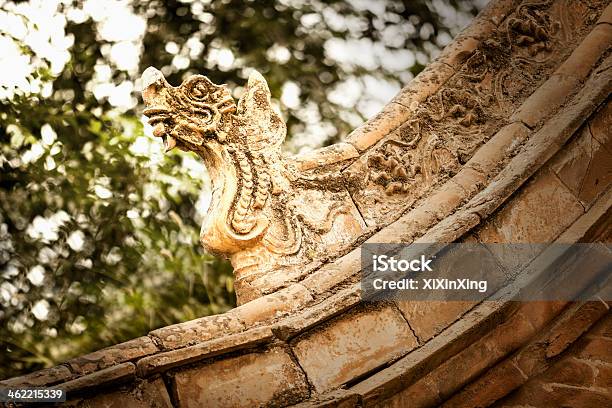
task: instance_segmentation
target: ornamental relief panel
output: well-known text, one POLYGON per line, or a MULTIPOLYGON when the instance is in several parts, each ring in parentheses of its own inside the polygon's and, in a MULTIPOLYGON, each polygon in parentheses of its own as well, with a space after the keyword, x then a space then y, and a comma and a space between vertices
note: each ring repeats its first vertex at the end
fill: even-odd
POLYGON ((597 1, 544 0, 540 1, 525 1, 482 41, 453 76, 432 96, 412 110, 411 119, 374 146, 346 170, 358 184, 352 186, 351 193, 368 226, 384 225, 396 219, 427 191, 456 173, 481 145, 507 123, 506 119, 540 86, 569 55, 573 49, 585 36, 607 2, 597 1))

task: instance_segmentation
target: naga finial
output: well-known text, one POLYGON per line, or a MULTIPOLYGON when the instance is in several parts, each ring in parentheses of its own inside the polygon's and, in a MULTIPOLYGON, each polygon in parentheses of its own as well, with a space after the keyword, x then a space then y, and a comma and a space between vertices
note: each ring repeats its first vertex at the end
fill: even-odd
POLYGON ((143 98, 147 107, 144 112, 153 128, 154 136, 163 138, 166 152, 176 147, 182 150, 196 152, 204 161, 212 181, 213 197, 201 230, 201 244, 210 252, 228 257, 232 263, 236 277, 236 291, 240 302, 258 297, 304 276, 305 266, 312 262, 314 253, 324 253, 327 242, 324 236, 341 234, 343 229, 362 229, 364 226, 345 189, 336 187, 328 194, 321 194, 326 190, 325 183, 312 181, 281 156, 281 148, 286 136, 286 126, 280 115, 273 109, 269 88, 264 78, 256 70, 251 74, 244 92, 237 105, 225 85, 216 85, 203 75, 193 75, 177 87, 170 86, 158 69, 150 67, 142 74, 143 98))

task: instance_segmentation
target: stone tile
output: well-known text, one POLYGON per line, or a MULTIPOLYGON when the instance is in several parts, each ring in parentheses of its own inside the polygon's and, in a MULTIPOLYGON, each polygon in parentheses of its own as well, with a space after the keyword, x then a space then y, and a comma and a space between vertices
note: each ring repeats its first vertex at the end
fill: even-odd
POLYGON ((322 295, 359 272, 361 269, 361 253, 359 249, 356 249, 328 264, 324 265, 318 270, 313 273, 303 280, 301 284, 305 287, 315 296, 322 295))
POLYGON ((530 131, 525 125, 519 122, 514 122, 500 129, 490 140, 477 150, 470 160, 466 163, 466 167, 474 169, 485 175, 487 175, 502 164, 506 158, 510 156, 514 150, 518 148, 521 144, 528 136, 530 131))
POLYGON ((361 302, 361 295, 360 284, 357 283, 330 296, 325 299, 320 303, 310 307, 296 314, 290 316, 276 324, 273 329, 276 336, 286 341, 307 330, 345 311, 361 302))
POLYGON ((588 337, 586 343, 582 349, 575 355, 579 358, 587 360, 600 361, 610 364, 612 364, 612 339, 605 338, 601 337, 588 337))
POLYGON ((583 303, 575 306, 568 310, 549 332, 547 340, 546 355, 547 358, 552 358, 560 354, 568 348, 577 339, 602 317, 608 313, 608 308, 603 302, 597 301, 583 303))
POLYGON ((314 399, 292 406, 295 408, 353 408, 359 406, 359 395, 345 390, 339 389, 322 395, 317 395, 314 399))
POLYGON ((249 330, 244 332, 222 337, 205 342, 179 349, 157 354, 140 359, 137 363, 137 367, 139 375, 144 377, 158 372, 165 371, 178 366, 185 365, 222 354, 263 344, 270 341, 274 338, 270 327, 262 327, 249 330))
POLYGON ((457 408, 469 406, 487 407, 492 405, 498 399, 523 384, 526 380, 519 369, 513 364, 511 360, 505 360, 490 370, 476 381, 444 403, 444 408, 457 408))
POLYGON ((220 360, 198 367, 178 372, 172 378, 179 408, 194 408, 275 406, 284 406, 297 403, 309 396, 309 390, 303 373, 283 348, 278 347, 262 352, 257 352, 220 360))
POLYGON ((579 82, 576 78, 565 75, 553 74, 551 77, 526 99, 510 118, 510 121, 521 121, 531 127, 535 127, 556 111, 579 86, 579 82))
POLYGON ((295 156, 290 158, 295 164, 299 171, 308 171, 319 167, 328 166, 335 163, 346 160, 353 159, 359 156, 359 153, 353 145, 345 142, 338 143, 295 156))
POLYGON ((596 376, 596 372, 591 365, 589 365, 587 361, 569 357, 561 360, 555 364, 540 376, 537 378, 546 382, 551 382, 576 386, 591 385, 594 381, 596 376))
POLYGON ((602 146, 592 135, 587 125, 577 135, 553 160, 551 167, 560 179, 580 201, 585 207, 589 207, 599 195, 606 191, 612 182, 612 154, 602 147, 602 146))
POLYGON ((172 408, 172 404, 164 383, 162 379, 158 378, 150 381, 143 381, 136 386, 130 389, 103 393, 94 397, 80 401, 78 408, 172 408))
POLYGON ((609 130, 612 129, 612 103, 608 102, 599 110, 589 122, 589 126, 592 135, 608 152, 612 154, 612 132, 609 130))
POLYGON ((99 350, 70 360, 66 362, 75 374, 85 374, 100 370, 120 363, 149 355, 159 351, 151 339, 147 336, 143 336, 132 340, 99 350))
MULTIPOLYGON (((392 101, 396 102, 408 108, 412 111, 416 110, 419 104, 426 100, 430 96, 436 93, 442 86, 445 82, 455 74, 455 70, 451 66, 439 61, 434 61, 426 67, 396 95, 392 101)), ((407 116, 404 120, 408 119, 407 116)))
POLYGON ((582 408, 603 407, 612 405, 612 398, 597 392, 584 388, 566 387, 562 384, 549 384, 538 381, 533 381, 525 385, 511 394, 506 398, 497 403, 496 406, 503 407, 563 407, 582 408))
POLYGON ((164 327, 149 333, 159 340, 163 349, 173 349, 190 345, 216 338, 226 335, 239 332, 245 329, 244 325, 234 316, 224 314, 208 316, 190 321, 164 327))
POLYGON ((128 382, 135 378, 135 365, 129 362, 128 362, 110 367, 63 383, 59 386, 66 392, 69 397, 72 394, 95 388, 128 382))
POLYGON ((257 324, 272 321, 287 314, 292 311, 303 307, 308 303, 312 301, 312 297, 307 288, 300 284, 293 284, 286 288, 268 295, 258 298, 238 307, 233 309, 226 313, 227 317, 236 318, 247 327, 252 327, 257 324))
POLYGON ((612 40, 612 26, 607 24, 595 26, 592 30, 564 63, 559 68, 556 73, 573 76, 581 79, 586 78, 605 52, 609 47, 612 40))
POLYGON ((605 318, 601 319, 593 328, 589 333, 593 335, 598 336, 606 337, 612 339, 612 314, 608 314, 605 318))
POLYGON ((431 407, 438 406, 442 403, 437 386, 428 376, 426 376, 410 386, 393 395, 392 397, 372 406, 378 408, 394 408, 417 407, 431 407))
POLYGON ((344 140, 354 146, 359 152, 363 152, 400 126, 407 118, 409 114, 409 109, 404 105, 392 102, 384 106, 382 110, 372 118, 349 134, 344 140))
POLYGON ((464 167, 451 179, 451 182, 460 186, 466 194, 462 195, 464 200, 467 200, 483 188, 486 182, 487 177, 482 173, 473 169, 474 168, 464 167))
POLYGON ((351 387, 350 390, 359 393, 362 397, 365 406, 370 406, 393 395, 401 392, 407 385, 417 381, 433 369, 479 340, 491 330, 498 326, 500 321, 504 321, 513 309, 510 303, 484 301, 447 329, 401 359, 351 387))
POLYGON ((54 384, 68 380, 73 376, 70 370, 63 365, 53 367, 36 371, 29 374, 0 381, 0 386, 22 386, 41 387, 54 384))
MULTIPOLYGON (((577 218, 583 214, 583 208, 573 195, 552 173, 545 171, 524 187, 476 232, 480 241, 487 244, 502 243, 542 243, 551 242, 577 218)), ((516 250, 509 250, 506 254, 501 246, 495 246, 491 249, 499 259, 506 270, 511 272, 521 269, 542 250, 542 245, 533 245, 531 251, 524 250, 520 251, 522 256, 518 258, 516 250)))
POLYGON ((476 302, 462 301, 402 301, 397 303, 398 307, 404 315, 420 341, 425 342, 446 328, 474 306, 476 302))
POLYGON ((300 364, 305 371, 310 381, 319 393, 339 386, 408 352, 417 346, 417 341, 400 313, 393 307, 387 306, 379 309, 369 309, 361 307, 312 330, 294 340, 292 346, 300 364))

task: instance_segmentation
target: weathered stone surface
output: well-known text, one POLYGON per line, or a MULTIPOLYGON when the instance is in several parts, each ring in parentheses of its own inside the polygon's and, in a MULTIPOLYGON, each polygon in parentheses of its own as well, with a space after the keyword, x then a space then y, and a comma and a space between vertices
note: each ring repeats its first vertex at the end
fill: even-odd
POLYGON ((576 78, 565 75, 555 74, 527 99, 523 105, 510 117, 510 121, 521 121, 531 127, 535 127, 542 121, 550 116, 557 109, 566 102, 566 101, 578 88, 579 83, 576 78))
POLYGON ((498 0, 489 2, 479 14, 478 19, 482 18, 492 22, 496 25, 500 25, 508 15, 515 11, 516 7, 522 2, 519 0, 498 0))
POLYGON ((456 408, 469 406, 488 407, 498 399, 500 395, 504 395, 514 389, 522 385, 525 380, 524 374, 518 368, 511 360, 507 360, 493 368, 477 381, 475 386, 471 386, 444 403, 445 408, 456 408))
POLYGON ((451 358, 445 361, 430 373, 425 375, 381 405, 400 406, 410 401, 411 406, 421 407, 438 405, 440 401, 447 399, 459 389, 474 379, 504 356, 514 350, 522 344, 536 331, 520 314, 516 314, 481 339, 472 344, 451 358))
POLYGON ((432 194, 425 199, 415 208, 397 220, 397 221, 381 230, 368 239, 368 242, 377 243, 394 243, 409 242, 413 241, 414 237, 420 235, 436 222, 442 219, 467 199, 468 195, 465 189, 451 179, 432 194))
POLYGON ((177 366, 185 365, 221 354, 256 346, 269 342, 274 338, 270 327, 261 327, 232 335, 224 336, 191 346, 142 358, 137 363, 138 374, 145 377, 161 371, 166 371, 177 366))
POLYGON ((361 269, 361 254, 359 248, 347 254, 324 266, 304 279, 301 283, 306 288, 315 296, 322 295, 352 276, 358 273, 361 269))
POLYGON ((159 340, 163 349, 173 349, 205 341, 222 336, 243 331, 245 327, 235 316, 225 314, 219 315, 208 316, 186 322, 164 327, 151 332, 150 335, 159 340))
POLYGON ((606 317, 602 318, 589 332, 590 335, 608 338, 612 338, 612 313, 609 313, 606 317))
POLYGON ((228 358, 176 373, 172 378, 179 408, 223 407, 283 406, 297 403, 309 396, 309 390, 303 373, 283 348, 276 347, 264 352, 250 353, 236 357, 228 358))
POLYGON ((606 242, 606 234, 609 235, 609 231, 612 225, 612 222, 606 220, 610 219, 609 210, 612 206, 612 190, 610 190, 603 195, 589 208, 587 212, 578 219, 574 224, 561 234, 558 240, 561 243, 590 242, 606 242))
POLYGON ((284 340, 288 340, 296 335, 345 311, 361 302, 361 292, 359 284, 355 284, 344 289, 322 301, 322 302, 299 313, 291 316, 281 321, 275 325, 273 329, 275 334, 280 338, 284 340))
POLYGON ((300 284, 293 284, 287 288, 263 297, 256 299, 229 311, 226 315, 236 319, 243 323, 248 328, 260 323, 272 321, 304 306, 313 300, 309 291, 305 287, 300 284))
POLYGON ((66 362, 70 367, 73 372, 80 375, 90 373, 96 371, 127 361, 132 360, 158 352, 158 349, 149 337, 144 336, 122 343, 70 360, 66 362))
POLYGON ((339 389, 326 394, 318 395, 306 402, 301 403, 294 406, 296 408, 353 408, 359 406, 359 395, 345 390, 339 389))
POLYGON ((506 158, 512 155, 528 137, 530 131, 525 125, 520 122, 514 122, 500 129, 490 140, 477 150, 470 160, 466 163, 466 167, 474 169, 485 175, 489 174, 498 167, 503 164, 506 158))
POLYGON ((567 311, 551 330, 547 339, 546 358, 552 358, 560 354, 602 317, 608 313, 609 309, 605 303, 600 301, 593 301, 580 304, 567 311))
MULTIPOLYGON (((479 146, 503 125, 501 118, 512 113, 521 106, 511 121, 522 121, 531 126, 552 114, 577 90, 581 82, 574 77, 568 77, 560 73, 542 84, 587 32, 589 25, 583 21, 584 15, 593 12, 588 6, 574 5, 570 7, 575 15, 568 19, 564 11, 549 3, 526 4, 506 19, 483 43, 476 47, 465 63, 426 99, 417 103, 409 102, 403 104, 411 108, 412 114, 397 130, 385 137, 353 163, 347 170, 356 175, 368 174, 360 179, 362 184, 351 186, 351 194, 368 226, 385 225, 394 220, 438 184, 459 170, 459 164, 469 160, 479 146), (516 60, 524 61, 521 70, 504 68, 514 66, 516 60)), ((409 87, 403 91, 410 100, 409 87)), ((503 163, 505 157, 501 157, 495 164, 503 163)), ((485 165, 495 163, 490 157, 485 165)), ((419 91, 426 89, 417 84, 419 91)), ((436 66, 436 72, 443 71, 436 66)))
POLYGON ((612 132, 609 131, 612 129, 612 103, 604 103, 600 109, 589 122, 589 128, 593 137, 610 153, 612 153, 612 132))
MULTIPOLYGON (((612 34, 612 27, 600 25, 595 27, 572 53, 569 57, 541 87, 537 89, 511 117, 511 120, 520 120, 530 126, 534 127, 561 106, 593 68, 608 47, 612 34)), ((587 20, 579 16, 589 13, 588 6, 575 1, 572 5, 576 14, 574 18, 577 24, 588 25, 587 20)))
POLYGON ((95 397, 79 401, 74 405, 80 408, 172 408, 172 404, 164 383, 162 379, 158 378, 150 381, 143 381, 139 383, 133 388, 116 391, 110 391, 99 395, 95 397))
MULTIPOLYGON (((595 331, 604 325, 592 329, 588 329, 609 309, 601 302, 587 302, 573 306, 563 312, 551 326, 547 324, 556 313, 555 303, 538 302, 531 305, 523 306, 519 315, 527 318, 538 332, 537 336, 512 356, 497 365, 445 403, 444 407, 461 407, 470 404, 477 406, 488 406, 518 388, 518 390, 508 398, 513 401, 512 395, 526 395, 534 392, 534 383, 544 387, 549 394, 553 385, 563 389, 575 387, 579 390, 597 391, 596 382, 601 383, 599 371, 588 358, 583 360, 574 357, 575 351, 583 349, 586 339, 568 349, 586 330, 595 331), (556 358, 560 355, 564 356, 560 362, 556 358), (567 349, 570 354, 562 355, 567 349)), ((542 397, 541 392, 537 391, 538 398, 542 397)))
POLYGON ((600 58, 610 46, 612 42, 612 25, 603 24, 595 26, 591 32, 586 37, 580 45, 571 55, 559 68, 556 72, 560 74, 571 76, 581 79, 585 78, 596 65, 600 58))
POLYGON ((351 390, 362 395, 366 406, 385 399, 394 394, 399 393, 409 385, 415 382, 427 372, 431 370, 481 338, 489 331, 494 328, 509 315, 512 310, 510 303, 496 302, 483 302, 440 334, 436 336, 419 348, 413 351, 393 364, 352 387, 351 390))
MULTIPOLYGON (((551 172, 546 172, 537 177, 522 190, 494 216, 488 220, 477 232, 480 241, 486 243, 540 243, 551 242, 579 216, 583 213, 584 209, 567 188, 551 172)), ((522 250, 523 258, 517 257, 517 252, 512 250, 505 253, 503 246, 496 246, 493 250, 508 271, 517 271, 535 257, 542 246, 533 245, 533 251, 522 250)))
POLYGON ((580 201, 586 207, 590 206, 594 200, 608 188, 612 182, 612 154, 602 147, 600 143, 592 137, 587 125, 568 146, 556 157, 551 165, 552 170, 556 173, 559 178, 580 201))
POLYGON ((595 337, 587 338, 586 344, 582 348, 577 354, 578 358, 590 360, 602 361, 609 364, 612 364, 612 339, 607 338, 595 337))
POLYGON ((455 184, 459 186, 464 190, 464 194, 461 195, 462 200, 467 200, 484 187, 487 178, 486 175, 480 172, 466 166, 459 171, 453 178, 449 180, 450 183, 455 184))
POLYGON ((398 130, 380 142, 352 164, 346 171, 354 182, 349 185, 349 190, 354 201, 368 226, 384 226, 395 220, 418 199, 440 182, 456 172, 460 167, 451 140, 443 141, 442 137, 434 135, 427 137, 415 134, 414 125, 418 128, 421 124, 410 121, 401 126, 398 130))
POLYGON ((291 158, 297 168, 302 171, 306 171, 333 164, 343 161, 353 159, 358 157, 359 153, 353 145, 345 142, 341 142, 335 144, 292 157, 291 158))
POLYGON ((436 384, 426 377, 411 386, 397 393, 390 398, 372 406, 379 408, 393 408, 416 407, 430 407, 439 406, 442 401, 437 388, 436 384))
POLYGON ((405 121, 409 114, 410 110, 404 105, 400 103, 394 103, 393 101, 387 105, 377 114, 372 118, 349 134, 344 140, 354 146, 357 150, 361 152, 367 149, 392 132, 405 121))
MULTIPOLYGON (((510 161, 506 167, 480 192, 471 200, 466 209, 446 218, 444 222, 453 223, 475 211, 481 219, 487 218, 500 204, 523 184, 525 180, 529 177, 557 152, 562 145, 570 138, 583 122, 583 118, 590 115, 596 106, 600 104, 609 94, 609 87, 612 80, 612 74, 609 69, 598 70, 589 78, 580 91, 563 111, 559 112, 526 142, 520 153, 510 161)), ((607 66, 612 64, 612 57, 608 57, 601 64, 607 66)))
MULTIPOLYGON (((472 236, 502 243, 518 239, 551 241, 559 234, 570 242, 611 236, 605 230, 570 231, 577 224, 600 228, 612 202, 604 164, 610 162, 610 109, 605 107, 588 123, 590 144, 564 143, 609 93, 611 59, 594 68, 607 48, 609 23, 601 23, 557 70, 558 66, 584 37, 604 7, 606 0, 534 2, 493 1, 479 18, 434 64, 399 94, 385 112, 355 133, 352 141, 284 161, 286 168, 260 166, 274 174, 275 185, 260 186, 260 193, 281 190, 280 197, 265 196, 263 208, 249 208, 257 219, 271 222, 263 236, 242 234, 235 214, 244 195, 257 202, 257 193, 236 190, 259 182, 258 166, 218 147, 235 136, 216 133, 212 148, 229 174, 217 187, 224 208, 213 208, 233 234, 214 224, 207 244, 228 244, 218 252, 239 254, 233 260, 239 272, 238 286, 253 291, 242 302, 286 286, 280 293, 265 296, 225 316, 197 320, 154 331, 150 337, 160 348, 173 350, 146 357, 156 349, 147 337, 122 351, 98 352, 69 362, 75 372, 86 373, 143 356, 138 365, 144 375, 171 368, 177 403, 184 406, 290 404, 308 397, 307 380, 288 349, 280 347, 256 353, 251 348, 273 339, 269 326, 244 332, 245 328, 275 322, 274 334, 290 342, 317 392, 361 380, 348 391, 326 391, 308 406, 364 405, 401 406, 439 405, 478 376, 480 391, 447 402, 448 406, 489 405, 528 379, 527 386, 511 396, 517 404, 588 406, 595 403, 606 406, 600 389, 610 390, 610 327, 588 328, 605 310, 604 302, 580 315, 557 331, 549 323, 565 306, 564 302, 531 304, 513 314, 481 309, 462 314, 471 304, 399 305, 420 340, 430 340, 420 348, 401 315, 392 307, 373 309, 358 305, 359 250, 333 261, 361 238, 407 211, 400 221, 371 237, 376 241, 453 241, 484 220, 490 223, 472 236), (287 201, 307 210, 311 202, 324 202, 307 222, 298 210, 273 212, 271 206, 287 201), (533 133, 520 121, 499 129, 520 104, 527 125, 549 118, 540 131, 533 133), (370 225, 366 229, 355 206, 343 213, 335 213, 336 206, 354 199, 370 225), (561 155, 529 184, 523 184, 560 148, 561 155), (552 328, 544 340, 525 347, 531 336, 552 328), (373 181, 360 193, 354 178, 373 181), (550 360, 563 362, 540 376, 550 360), (273 373, 287 371, 295 383, 273 373), (274 273, 252 265, 274 265, 274 273), (362 380, 368 374, 392 361, 391 365, 362 380), (354 159, 351 171, 336 177, 354 159), (283 248, 284 254, 270 255, 269 250, 283 248), (177 366, 187 363, 190 369, 175 372, 177 366), (582 215, 582 205, 597 215, 582 215), (353 197, 348 197, 344 183, 349 183, 353 197), (270 235, 280 239, 260 245, 270 235), (518 350, 516 357, 495 363, 518 350), (330 225, 326 232, 317 231, 321 225, 330 225), (539 375, 531 382, 524 373, 539 375), (572 80, 578 95, 572 99, 572 80), (580 220, 562 232, 578 215, 580 220), (480 197, 462 208, 477 193, 480 197), (296 217, 282 219, 287 211, 296 217), (560 97, 547 102, 545 95, 560 97), (205 357, 204 365, 192 366, 205 357)), ((127 406, 148 406, 135 385, 131 390, 111 388, 114 382, 134 379, 129 362, 73 380, 68 386, 81 390, 98 381, 108 394, 94 398, 100 407, 121 401, 127 406)), ((66 367, 39 376, 41 383, 60 382, 73 376, 66 367)), ((186 128, 169 130, 167 141, 194 142, 186 128)), ((250 116, 249 120, 265 117, 274 123, 273 139, 281 127, 266 109, 250 116)), ((266 95, 261 78, 255 78, 251 96, 256 99, 266 95)), ((241 123, 255 137, 270 135, 260 126, 241 123)), ((261 149, 275 163, 278 140, 261 149)), ((169 404, 163 382, 156 379, 159 401, 169 404)), ((609 21, 610 6, 599 21, 609 21)), ((204 88, 223 92, 204 81, 204 88)), ((195 81, 195 90, 202 89, 202 83, 195 81)))
MULTIPOLYGON (((452 67, 441 61, 435 61, 430 64, 422 71, 394 97, 393 102, 400 104, 410 109, 411 113, 415 111, 420 103, 424 102, 427 98, 436 93, 447 80, 456 72, 452 67)), ((404 121, 408 119, 408 117, 404 117, 404 121)), ((374 142, 379 141, 377 138, 374 142)), ((370 146, 374 143, 370 143, 370 146)))
MULTIPOLYGON (((612 316, 609 312, 603 319, 562 354, 560 360, 548 359, 545 350, 547 341, 535 342, 521 353, 517 359, 522 365, 521 373, 529 377, 525 384, 498 402, 495 406, 520 406, 524 404, 531 406, 558 406, 579 407, 608 406, 612 401, 612 395, 610 394, 612 373, 610 366, 612 359, 612 344, 599 334, 612 327, 612 316)), ((559 321, 558 325, 574 327, 583 325, 585 318, 578 313, 581 307, 569 310, 559 321)), ((555 333, 546 333, 544 337, 555 337, 555 333)), ((556 333, 564 333, 557 326, 556 333)), ((498 393, 498 398, 505 393, 498 393)))
POLYGON ((397 303, 398 307, 402 312, 412 328, 420 342, 424 343, 435 335, 439 333, 459 318, 474 306, 475 302, 461 301, 415 301, 413 302, 403 301, 397 303))
POLYGON ((74 379, 63 383, 59 387, 65 391, 69 397, 75 393, 80 392, 94 388, 103 387, 130 381, 135 378, 135 365, 129 362, 126 362, 89 374, 74 379))
POLYGON ((499 402, 496 406, 501 407, 519 407, 524 406, 547 407, 561 407, 586 408, 610 406, 612 403, 612 398, 598 390, 592 390, 588 388, 566 386, 563 384, 549 384, 537 382, 533 382, 521 388, 513 393, 510 397, 499 402))
POLYGON ((371 310, 360 308, 322 325, 292 341, 292 347, 300 364, 305 371, 310 381, 319 393, 339 386, 352 379, 405 354, 417 346, 417 341, 399 312, 394 307, 387 307, 371 310))
POLYGON ((0 386, 21 386, 42 387, 69 380, 73 376, 70 370, 64 365, 58 365, 58 366, 36 371, 29 374, 0 381, 0 386))

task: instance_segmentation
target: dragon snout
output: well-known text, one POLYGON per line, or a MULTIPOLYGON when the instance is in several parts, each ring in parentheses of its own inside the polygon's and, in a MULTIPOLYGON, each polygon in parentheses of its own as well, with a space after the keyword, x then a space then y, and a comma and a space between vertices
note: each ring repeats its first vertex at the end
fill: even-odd
POLYGON ((167 83, 163 75, 160 71, 153 67, 148 67, 143 73, 141 77, 143 91, 142 92, 143 100, 147 105, 151 105, 154 100, 159 94, 160 89, 164 88, 167 83))
POLYGON ((143 99, 147 107, 142 113, 149 118, 148 122, 153 128, 153 135, 163 139, 166 151, 173 149, 177 144, 176 139, 172 136, 168 134, 172 126, 172 121, 170 113, 170 107, 168 103, 168 91, 169 85, 160 71, 152 67, 148 67, 144 72, 142 76, 142 85, 143 89, 142 93, 143 99))

